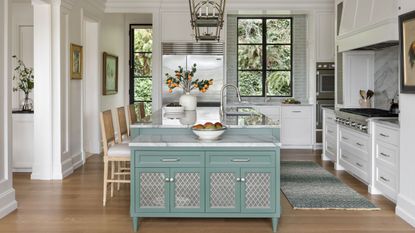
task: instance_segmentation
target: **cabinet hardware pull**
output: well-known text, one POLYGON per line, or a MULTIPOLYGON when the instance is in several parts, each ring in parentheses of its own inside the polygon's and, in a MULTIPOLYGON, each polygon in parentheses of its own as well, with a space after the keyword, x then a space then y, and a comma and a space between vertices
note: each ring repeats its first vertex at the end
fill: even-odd
POLYGON ((357 142, 356 145, 360 146, 364 146, 365 145, 357 142))
POLYGON ((329 146, 327 146, 327 149, 332 150, 333 150, 333 148, 329 146))
POLYGON ((348 140, 350 139, 346 137, 342 137, 342 139, 347 140, 348 140))
POLYGON ((251 160, 249 159, 233 159, 230 161, 235 162, 248 162, 251 160))
POLYGON ((241 182, 245 182, 247 180, 245 178, 241 178, 241 182))
POLYGON ((303 111, 297 110, 293 110, 292 113, 301 113, 303 111))
POLYGON ((333 131, 332 130, 328 130, 328 133, 333 133, 333 131))
POLYGON ((173 182, 176 180, 174 178, 169 178, 171 179, 168 181, 173 182))
POLYGON ((236 178, 236 181, 239 182, 242 180, 240 178, 236 178))
POLYGON ((381 155, 388 158, 391 156, 382 152, 379 154, 381 155))
POLYGON ((385 178, 382 176, 379 178, 386 182, 389 182, 390 180, 385 178))
POLYGON ((388 137, 390 136, 382 133, 378 134, 383 137, 388 137))
POLYGON ((165 182, 170 182, 170 178, 165 178, 165 182))
POLYGON ((348 159, 348 156, 344 155, 342 155, 343 158, 348 159))
POLYGON ((180 158, 165 158, 160 160, 163 162, 176 162, 180 161, 180 158))
POLYGON ((356 163, 357 166, 362 167, 363 167, 363 165, 359 163, 356 163))

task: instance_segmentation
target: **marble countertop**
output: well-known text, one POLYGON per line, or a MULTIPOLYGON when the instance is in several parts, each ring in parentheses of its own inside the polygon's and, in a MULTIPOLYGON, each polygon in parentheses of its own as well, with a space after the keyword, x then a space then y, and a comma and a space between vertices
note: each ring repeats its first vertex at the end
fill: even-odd
POLYGON ((280 144, 275 138, 271 136, 257 135, 227 135, 226 132, 221 137, 221 139, 217 140, 209 141, 199 140, 196 135, 188 134, 178 137, 175 135, 142 135, 135 138, 129 144, 130 147, 195 147, 199 148, 208 147, 236 147, 240 148, 259 147, 273 147, 280 146, 280 144))
POLYGON ((165 113, 164 108, 155 112, 151 115, 131 125, 131 128, 189 128, 196 124, 210 122, 221 122, 229 128, 279 128, 280 126, 278 122, 274 122, 273 120, 251 107, 239 107, 230 107, 226 108, 226 112, 231 114, 225 116, 221 121, 219 111, 219 107, 199 107, 194 111, 185 111, 182 113, 165 113))
POLYGON ((400 127, 399 118, 390 118, 384 119, 386 118, 381 118, 379 119, 373 119, 374 122, 380 124, 393 127, 399 129, 400 127))
POLYGON ((259 107, 276 106, 311 106, 314 105, 309 103, 293 104, 284 104, 281 102, 246 102, 238 103, 239 102, 232 103, 234 102, 226 104, 229 106, 246 106, 259 107))

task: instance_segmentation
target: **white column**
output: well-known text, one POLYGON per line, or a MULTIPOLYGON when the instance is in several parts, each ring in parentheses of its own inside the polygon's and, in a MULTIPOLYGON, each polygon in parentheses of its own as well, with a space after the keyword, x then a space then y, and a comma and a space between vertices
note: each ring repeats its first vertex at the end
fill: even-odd
POLYGON ((11 143, 12 138, 11 135, 11 95, 10 60, 11 54, 10 47, 10 26, 9 28, 10 17, 8 13, 10 12, 9 4, 9 0, 0 1, 0 31, 3 32, 0 36, 0 218, 5 216, 17 208, 17 203, 15 199, 15 191, 12 186, 12 182, 11 143))
POLYGON ((61 149, 60 98, 61 89, 60 78, 60 0, 53 0, 46 2, 38 0, 33 0, 34 18, 34 74, 35 78, 34 93, 34 98, 36 101, 34 104, 34 161, 31 178, 44 180, 55 179, 62 179, 61 164, 61 149))

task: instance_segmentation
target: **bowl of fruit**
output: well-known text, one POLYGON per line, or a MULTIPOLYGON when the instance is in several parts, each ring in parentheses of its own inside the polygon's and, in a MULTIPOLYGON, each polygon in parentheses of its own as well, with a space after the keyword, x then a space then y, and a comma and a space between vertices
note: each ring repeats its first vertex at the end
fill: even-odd
POLYGON ((198 136, 199 140, 218 140, 221 135, 225 132, 226 128, 222 123, 218 122, 214 123, 210 122, 206 122, 205 124, 198 124, 193 126, 192 129, 193 133, 198 136))

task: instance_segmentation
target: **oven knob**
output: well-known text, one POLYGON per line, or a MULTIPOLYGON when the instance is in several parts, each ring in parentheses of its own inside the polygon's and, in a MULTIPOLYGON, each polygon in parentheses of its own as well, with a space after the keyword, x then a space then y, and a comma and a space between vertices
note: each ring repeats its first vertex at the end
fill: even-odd
POLYGON ((357 126, 356 125, 356 122, 352 122, 349 124, 353 127, 357 126))
POLYGON ((367 130, 367 126, 363 125, 361 129, 363 130, 367 130))
POLYGON ((345 123, 346 125, 350 125, 350 121, 346 120, 345 123))

